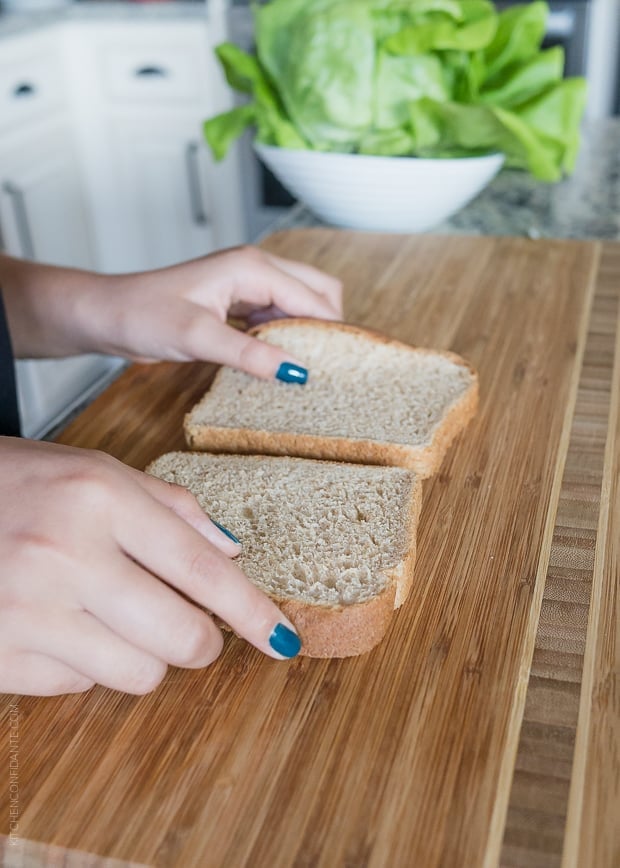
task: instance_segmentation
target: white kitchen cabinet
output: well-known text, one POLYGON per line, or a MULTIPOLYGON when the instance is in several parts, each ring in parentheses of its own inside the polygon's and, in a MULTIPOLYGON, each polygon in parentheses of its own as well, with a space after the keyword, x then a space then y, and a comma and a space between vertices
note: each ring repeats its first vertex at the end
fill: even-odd
POLYGON ((29 124, 28 128, 0 141, 0 218, 6 249, 15 255, 38 261, 87 268, 94 267, 92 240, 87 207, 84 198, 80 176, 76 170, 77 159, 70 130, 63 121, 47 121, 41 124, 29 124))
MULTIPOLYGON (((0 152, 0 226, 5 250, 13 255, 52 264, 94 268, 88 213, 79 176, 76 170, 76 155, 70 131, 63 121, 48 121, 41 124, 31 124, 9 137, 4 137, 0 152)), ((90 390, 94 389, 121 365, 118 360, 92 355, 63 359, 18 361, 16 367, 17 382, 23 433, 30 437, 40 436, 46 431, 90 390)))
POLYGON ((3 137, 14 129, 25 127, 28 123, 39 122, 67 110, 68 102, 64 79, 61 47, 52 32, 39 32, 4 38, 0 44, 0 133, 3 137))
POLYGON ((107 272, 146 270, 186 260, 245 241, 238 151, 235 146, 225 161, 215 164, 203 141, 202 124, 207 117, 232 107, 233 95, 214 56, 214 47, 225 38, 225 5, 214 1, 202 15, 176 18, 61 19, 38 32, 2 39, 0 57, 0 170, 4 162, 2 216, 5 243, 15 252, 41 260, 90 267, 107 272), (17 168, 12 167, 22 145, 8 146, 7 136, 15 141, 20 134, 26 150, 17 168))
POLYGON ((223 36, 215 21, 205 19, 185 21, 109 22, 95 29, 84 22, 73 22, 69 29, 72 91, 80 148, 86 162, 86 179, 93 208, 97 253, 102 269, 111 272, 144 270, 173 264, 242 242, 244 238, 239 175, 235 150, 225 162, 215 165, 203 142, 202 125, 207 116, 232 106, 232 98, 213 56, 213 45, 223 36))
POLYGON ((13 254, 42 261, 90 267, 94 265, 88 217, 72 129, 73 125, 64 72, 62 35, 55 31, 27 34, 3 41, 0 53, 0 221, 4 246, 13 254))
POLYGON ((124 362, 119 359, 91 354, 59 359, 21 360, 16 363, 16 374, 22 433, 26 437, 37 439, 43 436, 67 417, 73 409, 81 405, 103 388, 122 367, 124 362))
MULTIPOLYGON (((0 247, 15 255, 44 262, 110 272, 149 270, 192 258, 244 241, 237 150, 216 166, 203 143, 202 124, 206 117, 231 107, 232 99, 212 50, 224 37, 224 5, 214 1, 207 16, 154 20, 79 20, 61 18, 34 31, 3 38, 0 47, 0 247)), ((120 366, 121 360, 92 356, 61 360, 23 361, 16 365, 24 434, 37 437, 120 366)))
POLYGON ((217 247, 215 224, 215 209, 208 185, 205 150, 200 137, 200 127, 195 118, 176 115, 172 118, 135 120, 123 117, 110 119, 108 127, 108 139, 115 166, 115 197, 122 219, 110 225, 109 235, 114 234, 114 243, 117 253, 114 264, 117 270, 130 271, 161 267, 207 254, 217 247))
MULTIPOLYGON (((0 246, 9 254, 32 260, 84 268, 95 268, 91 222, 83 186, 63 72, 61 44, 49 33, 23 37, 14 41, 0 55, 0 246)), ((58 360, 21 360, 15 365, 23 433, 30 437, 40 436, 74 405, 119 367, 119 360, 90 355, 58 360)))

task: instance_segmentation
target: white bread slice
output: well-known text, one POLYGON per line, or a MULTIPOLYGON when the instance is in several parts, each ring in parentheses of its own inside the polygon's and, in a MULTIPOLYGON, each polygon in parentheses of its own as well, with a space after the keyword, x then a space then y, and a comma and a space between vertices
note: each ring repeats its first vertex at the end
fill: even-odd
POLYGON ((271 597, 296 626, 302 640, 302 654, 313 657, 344 657, 362 654, 376 645, 384 635, 395 607, 404 602, 411 585, 415 554, 415 539, 421 499, 421 482, 414 473, 400 468, 354 465, 306 459, 174 452, 158 458, 146 469, 150 474, 190 489, 208 515, 237 535, 243 547, 237 563, 250 579, 271 597))
POLYGON ((371 331, 340 323, 306 319, 280 319, 255 328, 252 332, 261 339, 286 349, 309 368, 309 380, 303 386, 263 381, 227 367, 219 370, 210 390, 185 417, 184 428, 189 448, 209 451, 285 455, 407 467, 426 478, 436 472, 452 440, 466 425, 478 407, 478 380, 474 369, 454 353, 415 348, 371 331))

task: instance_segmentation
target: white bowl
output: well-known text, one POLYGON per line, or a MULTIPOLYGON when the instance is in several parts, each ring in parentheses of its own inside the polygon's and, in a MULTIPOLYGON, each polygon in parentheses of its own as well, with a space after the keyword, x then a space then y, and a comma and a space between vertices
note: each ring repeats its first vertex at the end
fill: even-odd
POLYGON ((450 159, 428 159, 409 157, 390 157, 287 149, 255 143, 254 148, 260 158, 287 189, 324 221, 336 226, 375 231, 398 232, 421 232, 436 226, 459 210, 475 197, 499 171, 504 161, 504 154, 450 159))

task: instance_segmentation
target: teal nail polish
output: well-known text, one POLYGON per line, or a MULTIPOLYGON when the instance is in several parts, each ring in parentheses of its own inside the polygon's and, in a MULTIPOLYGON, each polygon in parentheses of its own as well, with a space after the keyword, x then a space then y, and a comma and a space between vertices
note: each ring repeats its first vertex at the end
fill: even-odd
POLYGON ((223 533, 231 540, 236 544, 241 545, 240 541, 232 532, 222 525, 213 519, 211 519, 212 523, 223 533))
POLYGON ((280 363, 280 365, 276 373, 276 379, 286 383, 292 383, 305 384, 308 378, 308 370, 305 368, 295 364, 287 362, 280 363))
POLYGON ((295 657, 299 652, 301 648, 301 641, 298 635, 282 623, 278 623, 272 632, 269 638, 269 644, 276 652, 287 658, 295 657))

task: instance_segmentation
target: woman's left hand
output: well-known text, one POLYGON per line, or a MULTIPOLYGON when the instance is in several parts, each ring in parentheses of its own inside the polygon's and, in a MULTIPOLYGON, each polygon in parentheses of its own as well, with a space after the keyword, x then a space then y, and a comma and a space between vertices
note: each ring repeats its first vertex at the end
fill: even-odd
POLYGON ((283 362, 303 365, 303 361, 276 347, 259 340, 227 324, 228 317, 245 319, 249 324, 283 314, 337 320, 342 318, 342 286, 339 280, 305 263, 284 259, 249 245, 220 251, 205 257, 155 271, 121 275, 104 275, 31 263, 0 256, 0 284, 3 288, 15 353, 18 357, 71 355, 83 352, 102 352, 142 361, 170 360, 175 361, 204 360, 232 366, 262 378, 273 378, 283 362))
POLYGON ((265 379, 273 378, 283 361, 303 366, 303 360, 292 358, 290 353, 265 343, 227 324, 228 316, 245 320, 250 324, 276 316, 289 315, 337 320, 342 318, 342 288, 339 280, 305 263, 284 259, 250 246, 221 251, 201 259, 153 272, 109 278, 110 286, 99 314, 97 341, 106 352, 123 355, 139 361, 171 360, 175 361, 208 360, 233 367, 265 379))

